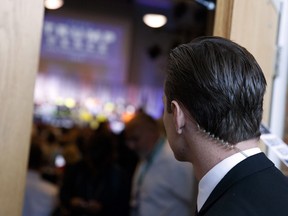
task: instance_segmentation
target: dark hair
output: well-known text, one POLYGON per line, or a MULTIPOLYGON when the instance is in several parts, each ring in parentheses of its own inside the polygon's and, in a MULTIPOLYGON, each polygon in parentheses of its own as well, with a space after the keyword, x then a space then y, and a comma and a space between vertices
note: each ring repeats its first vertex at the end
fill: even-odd
POLYGON ((42 150, 40 146, 34 143, 32 143, 30 147, 28 163, 28 168, 31 169, 37 170, 41 168, 44 164, 43 154, 42 150))
POLYGON ((115 152, 115 144, 111 132, 111 134, 93 134, 93 135, 90 139, 84 156, 88 159, 89 162, 92 162, 93 166, 97 167, 98 168, 104 169, 108 166, 109 166, 114 162, 115 152))
POLYGON ((261 135, 259 131, 263 110, 263 98, 266 87, 266 81, 263 73, 260 67, 252 55, 244 48, 230 40, 218 37, 200 37, 187 44, 181 45, 171 51, 169 58, 167 74, 165 85, 165 93, 167 100, 167 111, 171 113, 171 101, 175 100, 187 109, 190 115, 196 120, 200 127, 220 138, 232 144, 252 138, 257 138, 261 135))

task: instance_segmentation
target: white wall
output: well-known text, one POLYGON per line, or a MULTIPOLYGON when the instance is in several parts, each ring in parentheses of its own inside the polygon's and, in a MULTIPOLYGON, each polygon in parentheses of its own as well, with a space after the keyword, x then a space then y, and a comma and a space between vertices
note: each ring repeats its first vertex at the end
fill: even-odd
MULTIPOLYGON (((284 132, 284 124, 286 116, 285 117, 286 100, 287 96, 286 95, 287 85, 288 63, 288 0, 273 0, 275 6, 279 12, 280 17, 279 28, 279 32, 277 44, 278 46, 278 51, 277 66, 275 72, 275 76, 273 84, 273 91, 271 103, 271 112, 269 126, 272 133, 281 138, 283 138, 284 132)), ((280 167, 281 163, 277 156, 270 150, 268 148, 268 157, 274 162, 277 167, 280 167)))

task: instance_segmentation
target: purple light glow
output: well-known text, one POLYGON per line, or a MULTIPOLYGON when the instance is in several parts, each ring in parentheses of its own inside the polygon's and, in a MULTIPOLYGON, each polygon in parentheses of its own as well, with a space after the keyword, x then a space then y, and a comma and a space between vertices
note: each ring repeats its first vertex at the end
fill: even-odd
MULTIPOLYGON (((103 115, 113 122, 120 122, 122 114, 127 111, 130 106, 136 109, 141 107, 154 117, 157 118, 161 117, 163 108, 162 99, 162 88, 143 86, 135 86, 131 84, 127 84, 126 76, 128 72, 129 46, 129 30, 128 25, 122 25, 117 22, 98 22, 75 20, 51 16, 47 16, 44 23, 39 71, 37 76, 34 94, 34 100, 37 105, 36 114, 41 116, 49 122, 60 124, 64 124, 70 126, 72 121, 78 121, 82 111, 89 114, 89 117, 96 118, 103 115), (63 119, 59 122, 55 117, 55 111, 58 106, 65 106, 65 102, 69 99, 75 101, 75 107, 70 109, 71 115, 71 119, 63 119), (105 105, 110 104, 110 109, 105 109, 105 105)), ((117 123, 114 127, 120 127, 117 123)))
POLYGON ((42 38, 41 53, 41 57, 45 59, 70 62, 90 65, 92 70, 97 74, 99 81, 103 81, 124 82, 126 79, 128 53, 128 49, 126 39, 128 36, 128 29, 123 25, 111 23, 81 21, 81 20, 66 19, 53 16, 46 16, 45 18, 42 38))

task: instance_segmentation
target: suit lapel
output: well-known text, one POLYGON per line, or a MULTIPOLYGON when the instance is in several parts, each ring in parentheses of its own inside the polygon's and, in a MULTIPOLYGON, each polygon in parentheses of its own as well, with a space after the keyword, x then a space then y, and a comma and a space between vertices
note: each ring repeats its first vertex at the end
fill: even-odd
POLYGON ((270 167, 275 165, 269 160, 268 160, 264 153, 259 153, 244 160, 231 169, 218 184, 212 192, 198 214, 196 215, 204 215, 207 210, 234 184, 246 177, 262 170, 270 167))

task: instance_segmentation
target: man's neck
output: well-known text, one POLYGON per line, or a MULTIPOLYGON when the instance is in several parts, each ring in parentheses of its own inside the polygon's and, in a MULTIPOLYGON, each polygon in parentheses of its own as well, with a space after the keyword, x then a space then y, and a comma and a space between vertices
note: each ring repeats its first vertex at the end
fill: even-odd
POLYGON ((193 163, 196 178, 198 181, 210 170, 219 163, 225 159, 235 154, 243 152, 245 150, 253 148, 258 147, 258 141, 255 139, 251 140, 249 140, 237 143, 234 149, 225 148, 220 145, 216 143, 211 141, 206 143, 206 148, 204 151, 201 147, 201 150, 197 156, 196 154, 195 160, 191 162, 193 163))

